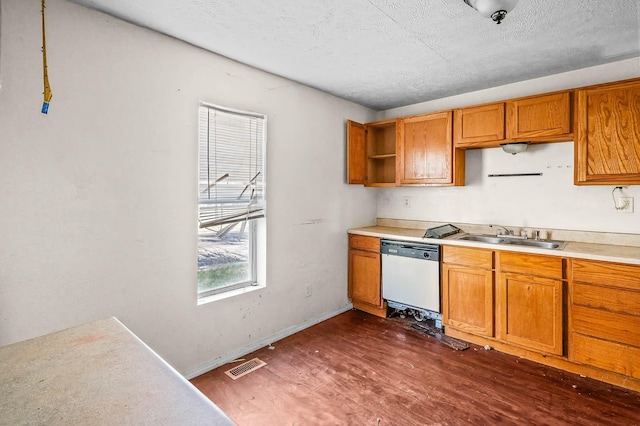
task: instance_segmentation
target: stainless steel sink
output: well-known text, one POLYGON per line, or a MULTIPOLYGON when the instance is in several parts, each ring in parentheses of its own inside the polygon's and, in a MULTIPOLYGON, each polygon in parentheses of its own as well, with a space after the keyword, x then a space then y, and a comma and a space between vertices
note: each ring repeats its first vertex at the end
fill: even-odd
POLYGON ((505 240, 501 243, 505 244, 526 246, 533 247, 549 249, 554 249, 563 248, 567 243, 563 241, 553 241, 549 240, 547 241, 527 239, 521 240, 515 239, 513 240, 505 240))
POLYGON ((466 234, 456 239, 460 240, 481 242, 491 244, 509 245, 531 247, 549 249, 560 249, 565 247, 567 243, 565 241, 543 240, 511 238, 484 234, 466 234))
POLYGON ((463 240, 481 242, 495 244, 503 243, 505 241, 504 238, 500 238, 496 236, 489 235, 475 234, 467 234, 459 238, 459 240, 463 240))

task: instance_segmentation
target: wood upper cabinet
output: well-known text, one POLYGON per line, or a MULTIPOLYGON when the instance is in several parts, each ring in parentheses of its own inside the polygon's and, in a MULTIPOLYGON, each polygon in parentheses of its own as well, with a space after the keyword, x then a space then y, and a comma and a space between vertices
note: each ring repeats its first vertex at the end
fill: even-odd
POLYGON ((396 149, 399 127, 399 119, 392 119, 377 122, 362 124, 351 121, 347 121, 347 175, 348 183, 359 184, 363 182, 365 186, 384 187, 397 185, 396 174, 396 149))
POLYGON ((506 104, 506 125, 507 139, 511 141, 534 141, 538 140, 551 141, 573 141, 573 91, 564 91, 555 93, 510 100, 506 104))
POLYGON ((399 119, 393 119, 370 123, 365 124, 366 152, 366 165, 365 186, 397 186, 396 171, 396 160, 397 142, 400 138, 399 131, 399 119))
POLYGON ((533 350, 563 356, 563 330, 564 314, 563 295, 564 291, 563 274, 563 259, 558 257, 534 255, 521 253, 501 252, 499 261, 500 275, 498 293, 499 338, 504 341, 533 350))
POLYGON ((381 292, 381 271, 380 238, 349 234, 348 285, 348 295, 352 300, 354 307, 379 316, 386 317, 386 311, 381 292))
POLYGON ((640 380, 640 266, 575 259, 572 262, 572 282, 570 287, 571 301, 569 312, 569 347, 568 356, 571 361, 596 367, 635 378, 640 380))
POLYGON ((454 152, 452 136, 452 111, 441 112, 403 118, 400 123, 401 129, 399 133, 401 137, 398 146, 396 168, 399 175, 399 185, 426 185, 430 184, 443 185, 464 185, 464 152, 459 150, 454 152))
POLYGON ((471 148, 496 147, 503 143, 524 141, 541 142, 568 141, 573 140, 573 91, 564 91, 542 95, 513 99, 508 101, 457 109, 454 113, 454 146, 461 148, 471 148))
POLYGON ((478 249, 465 247, 443 246, 442 282, 443 314, 443 323, 447 326, 463 331, 486 337, 494 337, 494 252, 490 250, 478 249))
POLYGON ((640 78, 624 82, 595 86, 577 91, 577 137, 575 143, 575 171, 574 184, 579 185, 589 184, 616 185, 640 184, 640 78))
POLYGON ((463 108, 454 110, 454 146, 461 148, 472 148, 491 147, 496 146, 505 139, 505 102, 495 103, 463 108))
POLYGON ((347 180, 349 184, 364 184, 365 172, 365 130, 364 125, 350 120, 347 120, 347 180))

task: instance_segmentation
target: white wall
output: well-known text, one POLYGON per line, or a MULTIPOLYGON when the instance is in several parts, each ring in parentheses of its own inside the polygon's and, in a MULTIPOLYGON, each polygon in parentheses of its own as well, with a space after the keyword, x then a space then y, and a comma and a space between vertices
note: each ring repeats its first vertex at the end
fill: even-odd
MULTIPOLYGON (((378 216, 387 218, 487 224, 496 223, 518 227, 531 227, 630 233, 640 233, 640 186, 631 186, 623 190, 626 195, 634 197, 636 211, 632 214, 616 212, 611 195, 614 186, 573 186, 573 142, 533 145, 525 153, 514 155, 505 154, 500 148, 471 150, 466 152, 466 187, 445 188, 423 187, 381 189, 378 204, 378 216), (487 174, 543 172, 542 177, 516 177, 488 178, 487 174), (403 207, 403 198, 411 196, 411 207, 403 207)), ((640 76, 640 57, 629 60, 580 70, 395 109, 380 114, 379 118, 392 118, 477 104, 640 76)))
POLYGON ((40 3, 36 1, 2 0, 2 30, 0 114, 0 346, 103 317, 115 315, 180 371, 191 373, 218 358, 347 306, 347 228, 372 224, 376 213, 376 192, 345 184, 345 120, 373 121, 375 112, 62 0, 47 1, 48 61, 53 97, 48 116, 40 113, 42 90, 40 3), (268 114, 267 179, 268 191, 267 288, 231 299, 196 306, 197 110, 199 100, 268 114), (313 284, 313 296, 304 298, 305 283, 313 284))

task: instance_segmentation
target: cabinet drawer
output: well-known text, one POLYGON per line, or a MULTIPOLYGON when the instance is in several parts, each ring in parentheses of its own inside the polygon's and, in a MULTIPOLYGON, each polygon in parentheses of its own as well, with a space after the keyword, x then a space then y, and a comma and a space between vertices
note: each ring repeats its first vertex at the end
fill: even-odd
POLYGON ((442 247, 443 253, 443 262, 453 264, 478 267, 486 269, 494 269, 494 252, 490 250, 486 250, 482 249, 463 247, 446 246, 442 247))
POLYGON ((563 259, 559 257, 508 252, 500 252, 500 269, 504 272, 513 272, 528 275, 540 276, 557 279, 563 279, 563 259))
POLYGON ((579 334, 573 334, 573 347, 569 355, 570 360, 576 362, 589 365, 635 378, 640 380, 640 365, 637 361, 640 357, 640 348, 637 348, 622 344, 603 340, 579 334))
POLYGON ((380 252, 380 238, 353 234, 349 234, 349 248, 369 251, 380 252))
POLYGON ((628 289, 640 290, 640 266, 629 265, 605 262, 601 262, 576 259, 572 261, 572 265, 573 281, 590 283, 628 289))
POLYGON ((640 291, 623 289, 578 283, 573 283, 573 305, 578 306, 607 311, 613 313, 629 315, 640 315, 640 291))
POLYGON ((635 346, 640 347, 640 316, 619 313, 573 305, 571 311, 571 322, 573 331, 578 333, 635 346))

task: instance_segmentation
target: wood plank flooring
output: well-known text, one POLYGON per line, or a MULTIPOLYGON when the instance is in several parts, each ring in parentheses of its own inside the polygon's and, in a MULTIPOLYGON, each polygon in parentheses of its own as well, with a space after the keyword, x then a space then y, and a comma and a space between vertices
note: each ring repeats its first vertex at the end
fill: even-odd
POLYGON ((220 407, 239 425, 404 425, 485 425, 504 424, 527 425, 640 425, 640 394, 607 384, 473 345, 467 351, 457 351, 408 327, 397 320, 380 318, 358 311, 349 311, 273 344, 274 349, 263 348, 244 358, 261 358, 267 365, 234 381, 223 373, 237 364, 229 364, 195 378, 191 382, 220 407))

